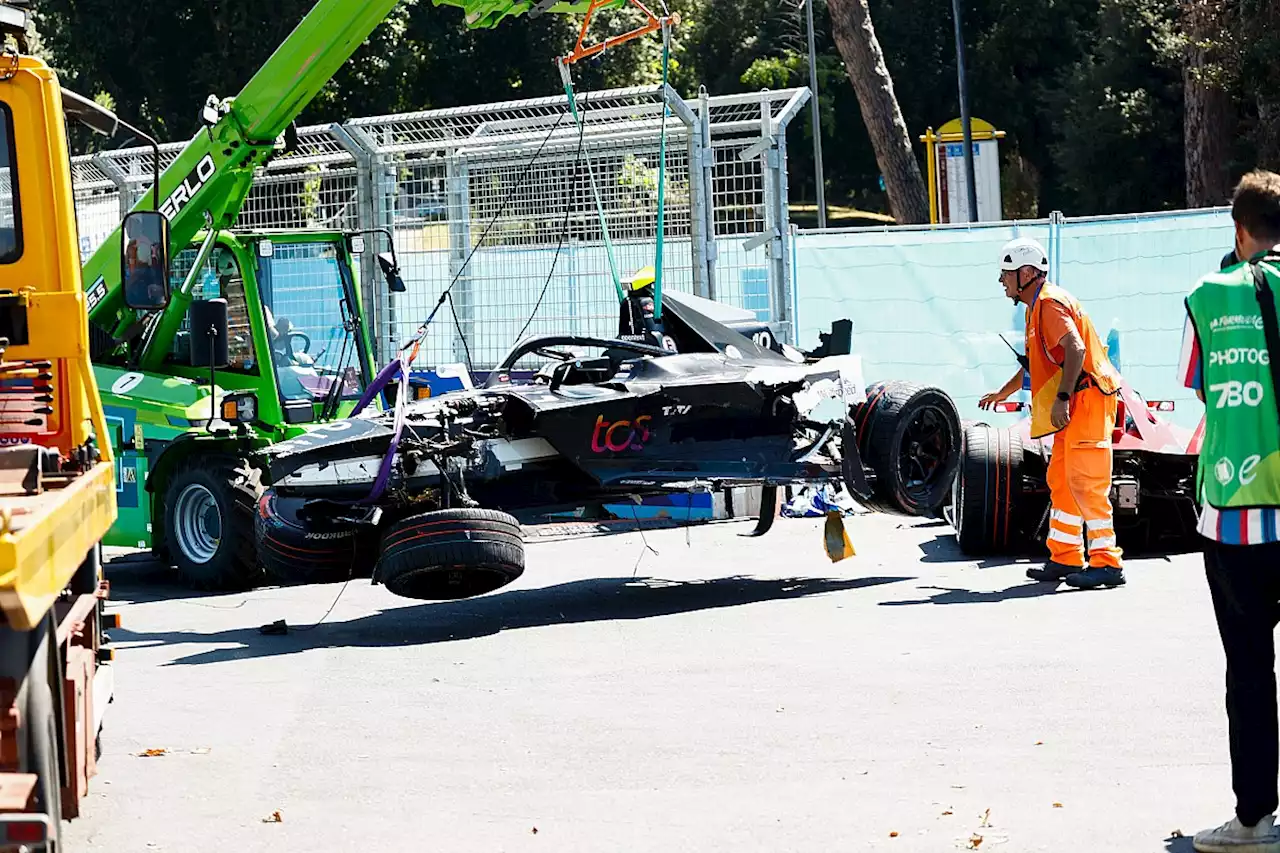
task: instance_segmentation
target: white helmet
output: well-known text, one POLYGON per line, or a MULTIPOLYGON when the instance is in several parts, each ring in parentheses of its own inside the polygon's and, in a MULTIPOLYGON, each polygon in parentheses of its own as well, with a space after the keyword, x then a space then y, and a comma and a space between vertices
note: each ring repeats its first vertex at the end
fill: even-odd
POLYGON ((1046 251, 1039 242, 1031 238, 1022 237, 1014 239, 1005 245, 1001 252, 1001 271, 1016 271, 1028 265, 1046 273, 1050 270, 1046 251))

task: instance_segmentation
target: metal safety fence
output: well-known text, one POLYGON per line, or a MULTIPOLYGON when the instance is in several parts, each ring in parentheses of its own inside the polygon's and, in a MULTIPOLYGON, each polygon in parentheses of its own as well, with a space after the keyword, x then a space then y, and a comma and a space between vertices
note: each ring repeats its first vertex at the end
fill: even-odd
MULTIPOLYGON (((469 361, 477 371, 493 367, 518 337, 555 331, 610 336, 616 329, 618 307, 613 280, 656 261, 661 142, 666 136, 663 286, 744 307, 775 324, 785 341, 794 338, 787 184, 786 128, 811 96, 807 88, 683 99, 670 87, 639 87, 578 94, 579 126, 562 96, 367 118, 299 130, 297 148, 275 158, 258 174, 236 227, 269 230, 312 228, 343 230, 388 228, 393 232, 407 291, 390 293, 377 269, 378 238, 369 236, 360 271, 378 358, 384 360, 417 329, 449 286, 456 319, 446 309, 429 331, 422 360, 429 365, 469 361)), ((148 149, 129 149, 76 158, 72 167, 83 255, 87 258, 114 230, 149 187, 152 157, 148 149)), ((167 167, 184 147, 179 143, 162 146, 162 163, 167 167)))

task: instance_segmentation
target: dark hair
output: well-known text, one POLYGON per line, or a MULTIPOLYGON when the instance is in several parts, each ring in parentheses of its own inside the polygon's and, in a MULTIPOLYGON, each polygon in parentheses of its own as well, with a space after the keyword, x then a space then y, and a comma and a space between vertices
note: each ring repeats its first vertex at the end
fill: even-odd
POLYGON ((1256 170, 1245 175, 1235 189, 1232 204, 1232 218, 1257 240, 1280 242, 1280 174, 1262 170, 1256 170))

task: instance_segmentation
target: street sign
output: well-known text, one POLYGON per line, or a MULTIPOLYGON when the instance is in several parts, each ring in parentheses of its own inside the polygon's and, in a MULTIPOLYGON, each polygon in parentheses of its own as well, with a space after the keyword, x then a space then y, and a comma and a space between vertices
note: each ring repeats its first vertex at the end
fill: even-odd
MULTIPOLYGON (((931 127, 921 139, 926 143, 929 172, 931 221, 935 223, 964 223, 970 221, 967 186, 965 176, 963 133, 960 120, 952 120, 943 125, 935 134, 931 127)), ((1000 178, 999 141, 1005 134, 984 121, 973 117, 971 122, 978 215, 979 221, 999 221, 1002 217, 1000 178)))

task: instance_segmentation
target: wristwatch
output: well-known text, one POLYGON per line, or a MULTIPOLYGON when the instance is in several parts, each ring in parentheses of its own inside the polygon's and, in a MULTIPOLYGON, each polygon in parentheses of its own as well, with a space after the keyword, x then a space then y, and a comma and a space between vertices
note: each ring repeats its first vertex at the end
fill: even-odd
POLYGON ((1058 400, 1066 402, 1069 402, 1071 398, 1071 395, 1065 392, 1058 392, 1057 397, 1058 400))

